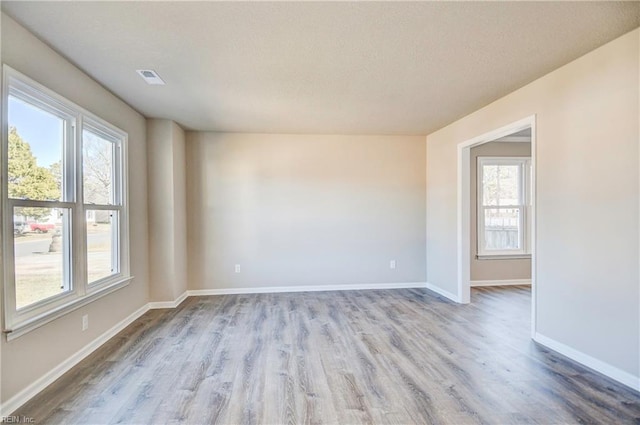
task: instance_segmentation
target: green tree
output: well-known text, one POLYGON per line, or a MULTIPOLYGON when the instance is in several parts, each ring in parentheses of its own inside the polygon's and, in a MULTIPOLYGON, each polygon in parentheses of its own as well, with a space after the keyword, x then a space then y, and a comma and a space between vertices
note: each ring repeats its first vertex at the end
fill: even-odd
MULTIPOLYGON (((15 127, 10 127, 8 141, 8 194, 10 198, 38 200, 57 200, 60 196, 60 180, 56 178, 50 169, 38 166, 36 157, 32 153, 29 143, 20 137, 15 127)), ((40 208, 23 208, 22 213, 37 220, 48 215, 48 210, 40 208)))

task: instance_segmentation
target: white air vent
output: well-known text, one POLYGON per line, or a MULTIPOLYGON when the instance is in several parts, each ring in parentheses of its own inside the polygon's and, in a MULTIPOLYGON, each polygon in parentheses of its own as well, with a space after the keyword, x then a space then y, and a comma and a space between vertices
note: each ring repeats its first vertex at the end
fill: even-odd
POLYGON ((153 85, 165 85, 165 83, 160 77, 154 70, 138 70, 136 71, 148 84, 153 85))

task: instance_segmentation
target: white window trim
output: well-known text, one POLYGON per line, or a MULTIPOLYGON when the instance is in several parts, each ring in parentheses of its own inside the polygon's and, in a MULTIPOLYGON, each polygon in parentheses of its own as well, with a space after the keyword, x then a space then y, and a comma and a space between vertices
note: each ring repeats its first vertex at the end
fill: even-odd
POLYGON ((476 217, 477 239, 477 254, 476 258, 480 260, 493 259, 522 259, 531 258, 531 228, 530 224, 531 210, 531 157, 497 157, 479 156, 477 159, 477 193, 476 202, 477 206, 476 217), (483 188, 483 165, 518 165, 520 168, 520 185, 523 189, 520 194, 521 198, 520 203, 516 205, 502 206, 483 206, 484 197, 483 188), (485 236, 484 209, 498 209, 502 208, 518 209, 520 212, 520 228, 522 228, 520 244, 522 249, 506 250, 485 250, 485 236))
POLYGON ((4 311, 3 330, 9 341, 127 285, 131 280, 130 265, 128 194, 128 137, 127 133, 10 67, 3 64, 2 93, 2 144, 0 148, 0 160, 2 171, 1 200, 2 236, 3 290, 4 311), (8 198, 8 101, 11 87, 11 92, 20 91, 20 97, 28 97, 44 109, 57 115, 61 113, 76 125, 66 129, 73 132, 74 150, 64 149, 65 160, 74 162, 73 172, 64 177, 75 179, 75 186, 65 194, 65 200, 59 202, 20 200, 19 206, 37 206, 53 208, 69 208, 72 214, 71 239, 74 249, 69 259, 72 278, 72 290, 16 310, 15 305, 15 290, 14 277, 12 211, 15 201, 8 198), (120 179, 116 181, 118 197, 110 206, 84 204, 82 189, 82 133, 84 121, 88 128, 117 141, 120 151, 115 166, 120 170, 116 174, 120 179), (86 264, 86 209, 108 209, 118 211, 118 272, 92 283, 88 283, 86 264), (68 152, 76 152, 73 156, 68 152))

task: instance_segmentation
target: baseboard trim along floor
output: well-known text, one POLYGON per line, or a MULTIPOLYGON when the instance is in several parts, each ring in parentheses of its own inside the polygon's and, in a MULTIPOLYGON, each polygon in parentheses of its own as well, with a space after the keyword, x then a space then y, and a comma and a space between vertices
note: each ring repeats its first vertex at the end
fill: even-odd
MULTIPOLYGON (((318 291, 210 296, 189 296, 175 309, 152 310, 104 344, 100 349, 14 412, 15 417, 31 417, 37 422, 68 423, 154 423, 178 421, 189 423, 280 423, 301 421, 339 423, 457 423, 476 421, 492 423, 549 422, 574 423, 632 423, 639 414, 640 394, 560 353, 531 341, 530 322, 531 290, 523 286, 473 288, 473 305, 459 305, 426 288, 358 291, 318 291)), ((556 343, 555 347, 583 361, 594 361, 583 357, 556 343)), ((538 339, 551 345, 555 343, 538 334, 538 339)))
POLYGON ((423 288, 428 287, 426 282, 403 282, 399 283, 374 283, 354 284, 332 285, 287 286, 257 287, 235 288, 213 289, 205 289, 191 290, 187 291, 189 296, 224 295, 247 294, 274 293, 307 292, 331 291, 366 290, 396 289, 423 288))
MULTIPOLYGON (((457 296, 431 284, 424 282, 409 282, 405 283, 386 283, 335 285, 327 285, 292 287, 263 287, 187 290, 174 301, 150 302, 135 311, 101 335, 4 403, 0 408, 0 417, 10 415, 36 395, 116 335, 151 309, 174 309, 184 302, 188 297, 216 295, 251 294, 275 293, 362 290, 404 289, 411 288, 425 288, 458 303, 457 296)), ((635 390, 640 392, 640 378, 619 369, 541 334, 536 332, 534 340, 538 343, 635 390)))
POLYGON ((85 346, 18 393, 5 402, 0 408, 0 417, 5 417, 10 415, 16 410, 79 363, 109 340, 150 310, 148 303, 131 314, 85 346))
POLYGON ((447 291, 439 287, 427 282, 426 287, 426 288, 443 296, 459 304, 460 300, 460 299, 457 295, 447 291))
POLYGON ((470 286, 473 287, 496 286, 502 286, 525 285, 531 285, 531 279, 510 279, 506 280, 480 280, 470 281, 470 286))
POLYGON ((640 392, 640 378, 613 366, 607 363, 592 357, 582 352, 541 334, 537 332, 534 337, 534 341, 575 361, 606 376, 639 392, 640 392))
POLYGON ((190 296, 248 294, 294 292, 304 292, 350 290, 400 289, 413 288, 426 288, 426 282, 409 282, 405 283, 383 283, 361 284, 304 286, 298 287, 263 287, 194 290, 186 291, 173 301, 149 302, 131 314, 58 365, 1 405, 0 410, 0 417, 8 416, 88 356, 114 336, 151 309, 172 309, 177 307, 190 296))

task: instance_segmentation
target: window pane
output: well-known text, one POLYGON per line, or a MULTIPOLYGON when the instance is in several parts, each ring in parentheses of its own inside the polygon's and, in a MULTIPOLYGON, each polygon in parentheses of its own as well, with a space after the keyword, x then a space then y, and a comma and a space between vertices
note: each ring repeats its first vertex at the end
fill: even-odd
POLYGON ((519 186, 520 180, 520 165, 484 165, 482 171, 483 175, 482 179, 483 185, 483 201, 485 206, 499 206, 520 205, 520 190, 519 186))
POLYGON ((84 199, 86 204, 92 204, 105 205, 114 203, 113 188, 114 187, 113 180, 114 154, 115 144, 88 130, 83 130, 83 177, 84 199))
POLYGON ((8 146, 8 193, 10 198, 19 199, 44 200, 62 200, 62 173, 65 120, 57 117, 17 98, 9 95, 8 102, 8 121, 9 125, 8 146))
POLYGON ((16 299, 16 308, 20 309, 71 289, 69 267, 70 237, 70 213, 68 209, 15 207, 13 212, 14 234, 14 256, 16 299))
POLYGON ((485 244, 485 250, 517 250, 521 249, 520 242, 520 210, 516 208, 489 208, 484 210, 485 230, 485 234, 484 238, 485 244))
POLYGON ((88 277, 89 283, 95 282, 118 272, 117 255, 117 238, 118 212, 110 210, 86 210, 87 230, 87 255, 88 277))

